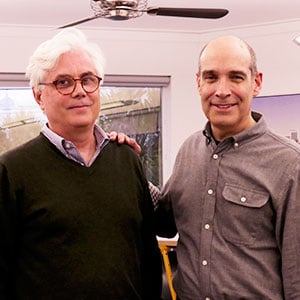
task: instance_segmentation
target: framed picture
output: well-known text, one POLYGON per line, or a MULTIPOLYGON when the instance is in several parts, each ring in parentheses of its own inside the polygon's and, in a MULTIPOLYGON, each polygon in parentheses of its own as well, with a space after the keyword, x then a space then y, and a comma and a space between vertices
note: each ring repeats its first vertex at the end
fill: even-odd
POLYGON ((299 143, 300 143, 300 94, 292 94, 288 95, 284 95, 268 96, 258 97, 253 100, 252 110, 263 114, 266 120, 269 127, 275 132, 292 139, 299 143))

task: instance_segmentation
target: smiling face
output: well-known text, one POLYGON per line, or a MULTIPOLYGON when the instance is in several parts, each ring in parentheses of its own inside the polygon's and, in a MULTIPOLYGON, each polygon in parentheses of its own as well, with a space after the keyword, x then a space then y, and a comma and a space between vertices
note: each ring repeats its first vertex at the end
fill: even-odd
POLYGON ((253 97, 257 96, 261 88, 262 78, 262 73, 252 74, 250 69, 251 63, 251 56, 246 44, 237 38, 228 36, 216 39, 208 44, 201 55, 199 64, 201 69, 197 75, 197 82, 198 88, 201 98, 202 108, 206 116, 211 123, 212 131, 215 138, 220 141, 228 137, 240 132, 256 123, 251 116, 251 106, 253 97))
MULTIPOLYGON (((53 85, 45 85, 41 91, 37 91, 33 90, 35 99, 48 118, 48 126, 55 132, 61 136, 67 138, 71 133, 88 130, 92 132, 96 118, 98 117, 100 110, 100 96, 99 89, 92 93, 86 93, 78 80, 75 89, 71 95, 63 95, 59 93, 53 85)), ((44 82, 49 83, 62 78, 66 76, 75 78, 80 78, 84 75, 91 74, 97 75, 94 65, 90 57, 83 51, 78 50, 65 53, 61 55, 55 67, 47 73, 43 81, 44 82)))

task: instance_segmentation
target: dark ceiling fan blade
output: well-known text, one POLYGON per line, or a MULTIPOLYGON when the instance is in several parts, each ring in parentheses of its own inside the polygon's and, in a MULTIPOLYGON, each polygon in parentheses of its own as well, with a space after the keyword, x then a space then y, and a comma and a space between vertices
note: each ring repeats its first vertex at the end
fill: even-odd
POLYGON ((97 16, 98 15, 91 17, 90 17, 76 21, 72 23, 67 24, 59 27, 57 28, 60 29, 70 27, 83 23, 96 19, 102 16, 99 15, 97 16))
POLYGON ((147 9, 147 13, 150 15, 173 16, 176 17, 201 18, 216 19, 219 18, 223 17, 230 12, 226 9, 210 8, 166 8, 155 7, 151 8, 151 7, 147 9))

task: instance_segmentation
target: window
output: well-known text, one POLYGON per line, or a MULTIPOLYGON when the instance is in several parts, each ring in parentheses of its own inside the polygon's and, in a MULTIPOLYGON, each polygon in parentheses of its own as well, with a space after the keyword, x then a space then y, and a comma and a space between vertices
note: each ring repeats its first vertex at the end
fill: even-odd
POLYGON ((98 122, 106 132, 114 131, 123 132, 136 139, 142 149, 141 159, 148 179, 156 185, 161 185, 162 181, 161 174, 161 88, 157 87, 101 87, 101 112, 98 122))
MULTIPOLYGON (((101 112, 97 121, 106 132, 114 131, 123 132, 136 139, 142 148, 141 158, 148 180, 159 186, 162 184, 162 174, 161 111, 161 103, 163 88, 169 84, 169 77, 159 76, 119 76, 107 75, 103 84, 100 89, 101 101, 101 112)), ((24 86, 28 86, 23 74, 0 74, 0 154, 1 154, 23 143, 39 134, 42 124, 47 120, 36 103, 33 97, 31 89, 24 86)))
POLYGON ((253 110, 263 114, 265 119, 267 122, 269 127, 273 129, 276 132, 288 138, 292 139, 298 143, 300 143, 299 138, 300 127, 299 126, 299 110, 300 106, 299 102, 300 98, 300 94, 288 94, 286 95, 260 96, 254 99, 253 100, 252 108, 253 110))

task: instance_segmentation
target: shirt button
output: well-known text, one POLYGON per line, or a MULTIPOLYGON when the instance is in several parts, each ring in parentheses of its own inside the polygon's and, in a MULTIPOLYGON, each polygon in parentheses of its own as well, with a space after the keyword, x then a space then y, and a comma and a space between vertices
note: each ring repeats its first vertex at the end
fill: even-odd
POLYGON ((242 196, 240 200, 240 201, 244 203, 245 201, 246 203, 246 197, 244 196, 242 196))
POLYGON ((213 193, 213 190, 211 189, 210 189, 206 192, 210 195, 214 194, 213 193))
POLYGON ((203 266, 206 266, 208 264, 207 260, 203 260, 202 263, 203 266))
POLYGON ((210 227, 210 225, 209 224, 205 224, 204 227, 204 228, 208 230, 210 227))
POLYGON ((218 159, 218 154, 213 154, 212 158, 213 156, 213 159, 216 159, 214 160, 218 159))
POLYGON ((65 146, 68 150, 69 149, 71 148, 71 145, 68 143, 66 143, 65 146))
POLYGON ((205 300, 210 300, 210 297, 205 297, 205 300))
POLYGON ((235 141, 234 146, 236 149, 239 145, 239 143, 237 142, 236 143, 235 141))

